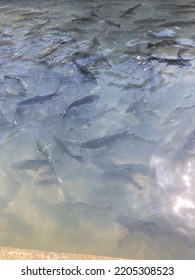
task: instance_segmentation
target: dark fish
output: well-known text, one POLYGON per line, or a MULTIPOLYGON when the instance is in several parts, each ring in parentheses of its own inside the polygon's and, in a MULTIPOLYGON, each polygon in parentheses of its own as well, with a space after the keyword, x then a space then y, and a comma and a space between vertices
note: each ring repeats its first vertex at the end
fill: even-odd
POLYGON ((161 21, 166 21, 166 19, 164 18, 158 18, 160 19, 156 18, 145 18, 141 19, 133 21, 133 23, 138 24, 152 24, 157 23, 161 21))
POLYGON ((108 19, 105 19, 105 22, 110 25, 113 26, 120 28, 121 26, 121 25, 119 22, 118 24, 108 19))
POLYGON ((187 66, 191 66, 190 62, 189 64, 190 59, 176 58, 169 58, 163 57, 151 56, 148 58, 148 62, 149 61, 155 60, 161 63, 166 63, 172 65, 187 66))
POLYGON ((89 104, 93 102, 98 99, 99 99, 100 96, 98 95, 92 94, 94 95, 89 95, 77 100, 73 101, 67 108, 64 112, 62 118, 64 118, 66 114, 70 109, 74 107, 78 107, 85 104, 89 104))
POLYGON ((84 22, 91 23, 95 22, 97 21, 93 18, 87 17, 80 17, 82 18, 77 17, 79 18, 74 18, 71 20, 72 22, 81 23, 86 23, 84 22))
POLYGON ((33 170, 37 171, 41 168, 45 166, 48 166, 49 164, 48 160, 43 160, 39 159, 41 160, 35 159, 36 160, 32 159, 34 160, 26 160, 18 162, 16 162, 12 164, 11 165, 12 168, 18 170, 33 170))
POLYGON ((193 20, 189 20, 191 21, 178 21, 170 22, 166 22, 157 26, 162 27, 168 27, 177 26, 181 27, 182 26, 186 26, 186 25, 188 26, 192 24, 195 24, 195 21, 193 20))
POLYGON ((154 43, 150 43, 150 41, 147 46, 148 50, 150 48, 157 47, 155 48, 159 47, 163 47, 167 46, 178 45, 178 42, 176 40, 172 39, 165 39, 154 43))
POLYGON ((82 67, 89 68, 94 67, 95 69, 96 65, 97 65, 104 62, 108 62, 106 57, 104 55, 100 54, 94 54, 92 48, 88 48, 90 49, 87 51, 78 51, 74 52, 72 56, 75 58, 70 60, 78 67, 82 67), (84 60, 85 64, 85 66, 82 66, 75 61, 79 60, 81 59, 84 60))
POLYGON ((188 4, 186 5, 181 5, 183 4, 177 6, 180 8, 185 8, 183 9, 188 8, 195 8, 195 5, 188 4))
POLYGON ((79 161, 82 162, 83 162, 82 156, 78 155, 78 156, 73 154, 68 148, 64 142, 56 136, 53 137, 56 143, 60 148, 61 150, 67 154, 70 158, 74 158, 79 161))
MULTIPOLYGON (((151 174, 150 170, 151 169, 146 166, 147 165, 141 164, 121 164, 117 166, 118 170, 123 170, 133 174, 136 173, 140 173, 144 175, 149 175, 151 174)), ((115 169, 116 171, 116 168, 115 169)))
POLYGON ((16 104, 19 106, 31 105, 37 103, 43 104, 45 102, 52 99, 54 97, 58 95, 57 91, 51 94, 43 96, 40 96, 38 95, 32 98, 27 99, 22 101, 16 104))
POLYGON ((87 65, 83 66, 78 63, 77 63, 75 59, 72 60, 72 61, 76 66, 77 68, 80 72, 85 78, 87 80, 91 81, 95 83, 97 83, 97 80, 94 74, 89 70, 89 66, 87 65))
POLYGON ((82 148, 86 148, 95 149, 100 148, 108 145, 112 142, 122 137, 127 136, 129 131, 128 130, 124 131, 124 132, 111 135, 106 135, 102 137, 96 138, 86 141, 80 144, 82 148))
POLYGON ((130 183, 136 187, 139 191, 143 191, 143 187, 134 179, 133 175, 139 173, 145 176, 151 176, 151 174, 150 169, 146 166, 142 164, 119 164, 121 165, 116 165, 111 168, 104 171, 103 174, 106 176, 108 176, 115 179, 121 179, 125 181, 126 183, 130 183))
POLYGON ((121 17, 125 17, 130 15, 135 9, 142 5, 141 3, 140 3, 136 5, 132 7, 131 7, 127 10, 122 13, 121 16, 121 17))
POLYGON ((86 34, 88 32, 83 28, 76 27, 74 26, 69 26, 71 27, 66 27, 61 30, 61 33, 68 32, 73 32, 82 33, 86 34))
POLYGON ((141 220, 141 219, 134 218, 127 216, 118 216, 116 220, 119 224, 127 228, 130 234, 137 231, 145 233, 151 235, 158 235, 160 232, 158 227, 154 222, 141 220))
POLYGON ((129 184, 129 183, 133 185, 135 187, 140 191, 144 190, 143 189, 143 187, 134 179, 132 174, 128 173, 128 171, 126 170, 122 170, 124 171, 120 170, 121 171, 114 170, 108 170, 104 172, 103 171, 103 175, 113 178, 116 180, 116 179, 120 179, 124 181, 125 183, 129 184))

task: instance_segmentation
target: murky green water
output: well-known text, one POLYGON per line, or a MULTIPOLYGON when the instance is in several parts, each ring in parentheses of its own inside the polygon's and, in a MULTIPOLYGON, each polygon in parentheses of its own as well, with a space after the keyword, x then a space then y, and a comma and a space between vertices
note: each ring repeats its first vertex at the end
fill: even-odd
POLYGON ((194 123, 195 101, 195 67, 194 56, 195 36, 194 32, 195 16, 195 4, 188 1, 127 1, 81 1, 18 1, 0 1, 0 4, 0 205, 0 245, 36 249, 141 259, 195 259, 195 191, 194 186, 195 152, 194 123), (36 145, 38 138, 44 147, 36 145), (95 94, 97 98, 90 99, 95 94))

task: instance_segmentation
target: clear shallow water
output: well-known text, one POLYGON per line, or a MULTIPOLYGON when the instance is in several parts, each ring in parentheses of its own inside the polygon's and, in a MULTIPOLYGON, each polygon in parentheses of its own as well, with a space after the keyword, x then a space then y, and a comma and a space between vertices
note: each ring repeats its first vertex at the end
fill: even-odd
POLYGON ((182 0, 173 5, 166 1, 146 1, 127 16, 121 14, 139 3, 135 1, 123 1, 123 6, 116 1, 38 1, 12 1, 8 2, 0 1, 0 62, 1 66, 0 81, 0 221, 0 245, 47 250, 63 251, 130 258, 179 259, 194 259, 195 224, 194 157, 194 126, 193 122, 195 98, 194 93, 194 18, 195 4, 185 7, 182 0), (94 102, 72 107, 63 119, 62 114, 71 103, 85 96, 95 94, 100 96, 94 102), (93 145, 87 148, 80 144, 91 139, 116 134, 121 134, 118 139, 105 143, 105 138, 97 140, 101 147, 94 149, 93 145), (53 137, 57 135, 64 142, 73 154, 82 156, 82 162, 70 157, 58 147, 53 137), (39 151, 36 143, 36 139, 41 139, 51 151, 51 160, 41 165, 39 160, 46 160, 45 156, 39 151), (58 90, 57 94, 47 100, 36 99, 24 105, 17 104, 36 96, 47 96, 58 90), (180 48, 188 48, 181 57, 191 60, 184 65, 180 65, 177 53, 180 48), (23 160, 38 160, 37 166, 32 166, 32 162, 24 163, 23 160), (162 44, 148 48, 148 43, 160 42, 162 44), (163 61, 164 58, 177 60, 175 64, 170 61, 163 61), (164 39, 169 40, 167 44, 162 45, 164 39), (128 131, 128 135, 123 135, 123 131, 128 131), (155 60, 154 56, 161 59, 155 60))

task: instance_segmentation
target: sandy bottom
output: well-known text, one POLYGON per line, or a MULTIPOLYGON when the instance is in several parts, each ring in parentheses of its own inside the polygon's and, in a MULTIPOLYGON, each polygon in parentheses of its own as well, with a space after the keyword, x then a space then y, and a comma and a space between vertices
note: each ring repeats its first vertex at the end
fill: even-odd
POLYGON ((111 260, 115 258, 109 258, 111 257, 102 256, 86 255, 69 253, 65 253, 51 252, 43 251, 31 250, 14 248, 4 247, 0 247, 0 260, 111 260))

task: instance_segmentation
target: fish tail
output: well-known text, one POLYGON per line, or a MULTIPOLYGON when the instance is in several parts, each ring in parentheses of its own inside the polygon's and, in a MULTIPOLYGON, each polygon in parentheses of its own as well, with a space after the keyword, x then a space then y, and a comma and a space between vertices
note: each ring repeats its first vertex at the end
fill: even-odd
POLYGON ((74 156, 75 159, 81 162, 83 162, 83 160, 82 156, 74 156))

